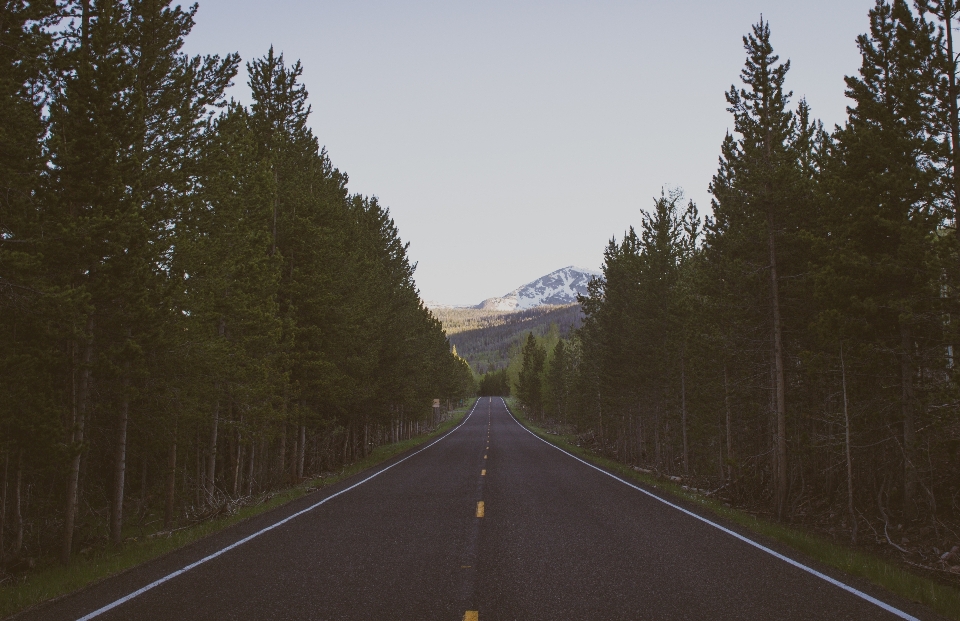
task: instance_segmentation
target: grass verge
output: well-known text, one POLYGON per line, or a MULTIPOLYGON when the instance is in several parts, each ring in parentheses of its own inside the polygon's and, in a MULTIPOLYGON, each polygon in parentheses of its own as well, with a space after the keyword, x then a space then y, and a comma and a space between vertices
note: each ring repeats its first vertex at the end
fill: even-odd
POLYGON ((446 433, 462 420, 469 408, 462 408, 452 412, 452 416, 432 432, 394 444, 377 447, 363 460, 347 465, 341 472, 329 477, 309 479, 294 487, 279 491, 260 504, 244 507, 232 515, 214 519, 173 533, 167 537, 148 538, 127 543, 119 548, 105 548, 85 557, 78 557, 70 565, 64 566, 52 560, 29 573, 20 584, 0 586, 0 620, 13 615, 35 605, 67 594, 183 547, 188 544, 301 497, 313 491, 327 487, 446 433))
POLYGON ((930 579, 873 554, 843 546, 799 529, 767 520, 724 505, 720 502, 682 489, 680 485, 635 471, 630 466, 596 454, 575 444, 570 437, 545 430, 522 415, 512 399, 507 399, 511 412, 529 429, 543 439, 569 452, 630 480, 634 480, 702 507, 719 516, 754 532, 784 544, 819 562, 867 580, 901 597, 921 604, 950 619, 960 621, 960 590, 930 579))

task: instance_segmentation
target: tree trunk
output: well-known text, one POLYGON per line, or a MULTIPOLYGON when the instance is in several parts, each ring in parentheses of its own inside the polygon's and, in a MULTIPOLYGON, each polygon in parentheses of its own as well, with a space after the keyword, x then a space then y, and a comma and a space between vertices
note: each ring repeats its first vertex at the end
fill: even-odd
POLYGON ((113 543, 119 545, 122 541, 122 531, 123 505, 125 485, 127 442, 127 432, 129 416, 129 380, 125 379, 123 383, 124 393, 122 399, 120 417, 118 429, 114 469, 114 485, 111 509, 110 536, 113 543))
POLYGON ((689 476, 689 454, 688 445, 687 414, 685 384, 685 363, 683 354, 681 354, 681 410, 683 461, 684 474, 689 476))
POLYGON ((286 474, 286 450, 287 426, 284 422, 282 429, 283 432, 280 436, 280 443, 278 452, 279 468, 281 480, 286 474))
POLYGON ((241 466, 244 458, 244 446, 242 442, 242 437, 239 425, 242 425, 242 415, 239 420, 239 424, 236 430, 234 439, 235 453, 233 467, 231 492, 234 497, 238 496, 242 487, 241 482, 242 470, 241 466))
POLYGON ((142 516, 146 513, 147 499, 148 476, 149 462, 146 451, 144 451, 142 455, 141 486, 140 484, 140 498, 138 512, 138 516, 142 516))
POLYGON ((910 326, 903 320, 900 325, 901 347, 901 385, 902 389, 901 402, 903 425, 904 492, 903 497, 903 510, 905 519, 910 520, 916 518, 916 505, 915 501, 918 482, 918 476, 916 466, 916 425, 915 420, 916 400, 914 386, 913 342, 910 326))
POLYGON ((602 400, 600 388, 599 377, 596 378, 597 384, 597 429, 600 446, 601 454, 604 454, 604 432, 603 421, 602 400))
POLYGON ((205 479, 205 500, 207 504, 212 505, 214 501, 215 491, 216 461, 217 456, 218 434, 218 429, 220 404, 219 385, 217 387, 217 396, 214 407, 209 439, 205 479))
POLYGON ((785 392, 785 374, 783 358, 782 329, 779 296, 779 287, 776 257, 774 220, 772 208, 767 209, 769 258, 770 264, 770 284, 774 354, 776 412, 776 447, 777 467, 776 498, 778 519, 783 519, 787 500, 787 470, 786 419, 785 392))
POLYGON ((368 455, 369 447, 369 424, 365 419, 364 423, 364 427, 363 442, 364 444, 362 452, 362 457, 364 458, 368 455))
POLYGON ((22 464, 23 450, 18 448, 16 468, 14 483, 14 502, 13 511, 15 534, 14 544, 12 552, 12 557, 17 557, 20 553, 22 549, 24 527, 22 515, 22 464))
MULTIPOLYGON (((299 427, 294 425, 292 437, 293 442, 291 446, 290 454, 288 478, 291 485, 296 484, 298 480, 297 477, 297 457, 299 453, 299 427)), ((287 425, 288 430, 289 432, 289 425, 287 425)))
POLYGON ((661 468, 662 464, 662 450, 660 416, 660 408, 659 405, 655 408, 654 423, 655 457, 655 465, 658 472, 661 468))
POLYGON ((302 480, 304 476, 305 448, 306 446, 306 427, 302 423, 299 428, 300 435, 299 438, 299 448, 297 470, 297 479, 302 480))
POLYGON ((841 343, 840 355, 842 378, 843 402, 845 429, 845 445, 847 476, 848 506, 848 510, 852 526, 851 540, 854 545, 857 543, 858 525, 854 507, 854 494, 853 471, 851 452, 851 428, 848 407, 847 385, 845 367, 842 344, 841 343))
POLYGON ((637 457, 638 463, 645 465, 647 464, 644 430, 644 409, 642 403, 638 403, 638 406, 636 420, 636 429, 637 457))
POLYGON ((724 357, 723 367, 724 381, 725 430, 726 434, 726 453, 727 461, 726 474, 728 483, 733 481, 733 464, 734 460, 732 430, 732 417, 731 396, 729 383, 728 366, 726 357, 724 357))
POLYGON ((257 478, 259 482, 257 486, 257 490, 263 490, 265 487, 263 482, 265 481, 269 482, 270 474, 270 441, 265 437, 261 439, 260 446, 261 446, 260 457, 257 466, 257 470, 259 474, 257 478))
POLYGON ((170 529, 173 523, 175 507, 176 477, 177 451, 177 422, 175 419, 175 424, 173 436, 168 451, 164 518, 164 529, 170 529))
POLYGON ((202 454, 202 444, 200 430, 197 428, 195 444, 196 448, 195 455, 195 475, 196 479, 194 488, 195 506, 199 507, 201 503, 201 493, 205 488, 204 474, 202 454))
POLYGON ((89 399, 94 342, 93 341, 94 319, 92 314, 88 318, 86 326, 87 340, 85 344, 80 367, 79 385, 74 385, 71 413, 71 428, 68 435, 70 449, 73 453, 68 470, 66 501, 63 538, 61 550, 61 563, 68 564, 72 553, 74 529, 78 504, 78 488, 86 418, 89 399))
POLYGON ((0 565, 1 567, 5 559, 5 523, 7 498, 8 480, 9 458, 9 449, 4 452, 4 461, 2 487, 0 490, 0 565))
POLYGON ((256 453, 256 443, 254 438, 250 438, 249 455, 247 481, 247 495, 252 497, 254 490, 255 459, 256 453))

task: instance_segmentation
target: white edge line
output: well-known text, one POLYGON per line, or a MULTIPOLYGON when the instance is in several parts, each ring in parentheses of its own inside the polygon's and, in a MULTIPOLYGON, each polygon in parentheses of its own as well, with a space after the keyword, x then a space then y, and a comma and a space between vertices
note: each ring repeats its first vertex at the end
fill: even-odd
POLYGON ((166 582, 255 538, 288 522, 363 484, 431 447, 456 431, 468 421, 480 400, 478 399, 467 415, 459 425, 427 445, 356 483, 327 497, 320 501, 262 529, 182 568, 171 573, 96 610, 81 617, 76 621, 88 621, 166 582))
POLYGON ((707 524, 781 560, 791 565, 815 576, 877 606, 906 621, 920 621, 919 619, 903 611, 797 561, 775 551, 751 539, 669 501, 586 461, 537 435, 518 421, 501 397, 507 411, 519 426, 540 441, 578 461, 660 502, 687 515, 707 524))

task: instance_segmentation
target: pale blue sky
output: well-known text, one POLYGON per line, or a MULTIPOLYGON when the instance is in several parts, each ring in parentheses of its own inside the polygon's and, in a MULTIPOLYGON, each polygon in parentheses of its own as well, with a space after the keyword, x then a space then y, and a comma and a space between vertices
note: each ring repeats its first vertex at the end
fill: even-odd
MULTIPOLYGON (((448 303, 476 303, 570 264, 599 269, 606 242, 635 223, 663 186, 680 186, 705 212, 709 207, 708 183, 716 169, 720 143, 731 123, 723 94, 738 78, 744 59, 741 38, 762 13, 771 22, 773 45, 782 58, 793 62, 787 85, 830 127, 846 118, 843 76, 855 73, 860 63, 854 39, 868 28, 867 13, 874 0, 626 2, 417 2, 200 0, 197 25, 186 44, 188 53, 239 52, 245 61, 264 54, 271 44, 290 61, 301 60, 313 110, 311 126, 337 167, 349 174, 351 191, 379 197, 390 209, 418 267, 416 277, 423 298, 448 303)), ((231 94, 248 102, 244 72, 231 94)))

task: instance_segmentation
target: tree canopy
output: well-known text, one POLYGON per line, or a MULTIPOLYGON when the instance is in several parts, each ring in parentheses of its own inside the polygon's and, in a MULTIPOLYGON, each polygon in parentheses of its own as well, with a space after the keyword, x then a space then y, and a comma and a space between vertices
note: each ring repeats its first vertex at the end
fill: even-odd
POLYGON ((0 375, 0 454, 4 505, 0 509, 0 561, 57 549, 64 563, 80 548, 122 541, 129 526, 159 512, 166 527, 199 518, 225 503, 335 469, 383 442, 398 441, 434 424, 433 399, 441 399, 444 409, 473 390, 472 373, 453 352, 439 323, 422 304, 413 278, 414 267, 388 209, 376 199, 349 193, 346 174, 335 168, 308 124, 311 112, 299 62, 290 63, 272 49, 245 64, 252 104, 246 107, 224 97, 240 68, 238 55, 189 56, 181 50, 197 11, 160 0, 74 0, 66 2, 5 2, 0 13, 0 117, 0 375))
MULTIPOLYGON (((523 348, 519 398, 526 406, 542 409, 532 374, 561 398, 550 415, 600 452, 664 475, 681 475, 725 499, 788 521, 805 521, 857 539, 858 533, 902 531, 910 542, 939 531, 940 523, 956 524, 960 435, 955 321, 960 295, 956 178, 958 121, 955 53, 952 40, 957 14, 952 2, 933 2, 912 7, 903 0, 878 0, 869 14, 869 30, 857 39, 863 63, 857 75, 847 77, 848 121, 827 132, 804 100, 793 103, 788 87, 790 63, 775 54, 770 23, 760 20, 743 39, 746 58, 740 81, 725 93, 734 128, 722 141, 709 214, 702 218, 677 190, 662 192, 633 228, 605 248, 603 274, 582 298, 584 326, 541 364, 530 341, 523 348)), ((889 536, 876 539, 888 547, 889 536)))

